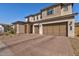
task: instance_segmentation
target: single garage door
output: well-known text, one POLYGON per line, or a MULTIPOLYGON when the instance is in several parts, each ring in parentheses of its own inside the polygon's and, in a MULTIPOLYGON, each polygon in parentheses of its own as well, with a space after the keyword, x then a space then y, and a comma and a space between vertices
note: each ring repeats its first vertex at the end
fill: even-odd
POLYGON ((25 26, 20 24, 19 27, 19 33, 20 33, 24 34, 25 32, 25 26))
POLYGON ((51 24, 47 24, 43 25, 43 33, 46 34, 53 35, 57 35, 66 36, 67 34, 67 23, 65 23, 67 22, 63 23, 51 24))
POLYGON ((35 34, 39 34, 39 26, 35 26, 35 34))

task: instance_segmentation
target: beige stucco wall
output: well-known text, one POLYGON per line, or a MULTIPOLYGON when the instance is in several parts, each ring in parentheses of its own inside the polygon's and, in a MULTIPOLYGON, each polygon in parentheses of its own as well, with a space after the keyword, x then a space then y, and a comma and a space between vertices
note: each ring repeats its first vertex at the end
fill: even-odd
POLYGON ((34 17, 30 16, 29 19, 30 22, 33 22, 34 21, 34 17))
POLYGON ((33 34, 35 34, 35 28, 33 23, 33 34))
POLYGON ((43 25, 41 24, 39 24, 39 34, 41 34, 42 36, 43 32, 43 25))
POLYGON ((63 8, 61 8, 61 15, 73 14, 72 13, 72 5, 70 3, 68 6, 68 11, 63 11, 63 8))
POLYGON ((54 10, 54 14, 48 15, 47 14, 48 9, 43 11, 42 12, 42 19, 46 19, 55 17, 60 16, 61 12, 61 6, 60 5, 58 6, 49 8, 49 9, 54 10))
POLYGON ((38 20, 41 20, 41 14, 38 14, 38 20))
POLYGON ((75 19, 73 18, 71 19, 69 19, 68 24, 68 37, 72 37, 72 39, 75 35, 75 19), (72 30, 70 30, 70 25, 71 27, 72 25, 72 30), (72 22, 71 26, 70 23, 70 22, 72 22))
POLYGON ((46 19, 45 18, 47 15, 47 10, 43 11, 42 12, 42 19, 46 19))
MULTIPOLYGON (((41 18, 41 14, 36 14, 38 15, 32 16, 29 17, 29 21, 32 22, 36 21, 41 20, 40 16, 41 18), (38 16, 38 20, 37 18, 38 16)), ((27 20, 27 19, 28 18, 24 19, 27 20)), ((27 22, 27 21, 26 20, 26 22, 27 22)))
POLYGON ((37 21, 37 17, 38 15, 33 16, 35 17, 35 21, 37 21))
POLYGON ((53 8, 54 7, 48 8, 54 10, 54 14, 48 15, 47 14, 48 9, 47 9, 43 11, 42 12, 42 19, 47 19, 55 17, 61 16, 69 14, 72 14, 72 4, 68 4, 68 11, 64 11, 62 6, 60 5, 53 8))

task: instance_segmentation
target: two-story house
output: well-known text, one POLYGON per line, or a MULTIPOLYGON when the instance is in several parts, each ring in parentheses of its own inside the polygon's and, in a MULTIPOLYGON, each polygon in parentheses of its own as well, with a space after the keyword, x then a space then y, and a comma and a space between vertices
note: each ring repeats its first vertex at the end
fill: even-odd
MULTIPOLYGON (((71 3, 64 3, 66 4, 62 3, 58 3, 60 4, 56 4, 45 8, 40 10, 40 12, 36 14, 27 16, 25 17, 26 21, 22 24, 24 24, 24 30, 23 28, 24 33, 28 33, 39 34, 44 35, 42 34, 49 35, 54 35, 57 36, 55 35, 62 36, 74 37, 75 33, 74 35, 74 20, 75 22, 74 17, 77 13, 73 13, 72 10, 73 4, 71 3)), ((20 24, 19 21, 18 24, 20 24)), ((15 24, 14 22, 13 24, 15 24)))

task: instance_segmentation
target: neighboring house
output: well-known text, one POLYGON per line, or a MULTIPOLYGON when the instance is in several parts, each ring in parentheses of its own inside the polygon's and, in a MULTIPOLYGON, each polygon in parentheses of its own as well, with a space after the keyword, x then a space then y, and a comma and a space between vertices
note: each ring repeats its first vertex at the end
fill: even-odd
POLYGON ((16 33, 25 33, 24 27, 25 29, 24 24, 25 26, 25 22, 19 21, 12 23, 16 25, 13 25, 13 29, 14 29, 16 33))
POLYGON ((44 35, 42 34, 49 35, 54 35, 63 36, 74 37, 75 36, 74 31, 74 25, 75 27, 74 22, 75 24, 74 20, 75 22, 74 17, 77 13, 73 13, 72 10, 73 4, 71 3, 64 3, 66 4, 62 3, 58 3, 60 4, 56 4, 43 9, 41 9, 39 13, 32 15, 27 16, 24 18, 28 21, 24 22, 20 21, 13 23, 16 29, 16 33, 28 33, 39 34, 44 35), (21 32, 22 31, 24 32, 21 32))
POLYGON ((0 24, 0 34, 3 33, 4 33, 4 25, 2 24, 0 24))

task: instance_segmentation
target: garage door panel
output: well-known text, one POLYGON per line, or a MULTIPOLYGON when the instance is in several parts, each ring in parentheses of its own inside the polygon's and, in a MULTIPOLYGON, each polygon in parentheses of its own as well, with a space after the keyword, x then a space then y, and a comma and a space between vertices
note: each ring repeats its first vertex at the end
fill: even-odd
POLYGON ((52 28, 52 35, 55 35, 54 30, 55 30, 53 25, 52 28))
POLYGON ((47 31, 46 30, 46 26, 44 26, 43 28, 43 32, 45 35, 47 31))
POLYGON ((48 26, 48 34, 51 35, 53 30, 52 31, 52 26, 50 26, 52 25, 48 26))
POLYGON ((50 29, 50 34, 53 34, 53 28, 51 24, 50 29))
POLYGON ((39 34, 39 26, 35 26, 35 34, 39 34))
POLYGON ((54 35, 59 35, 59 25, 54 25, 54 35))
POLYGON ((66 36, 66 26, 64 25, 60 25, 60 35, 62 35, 66 36))
POLYGON ((45 34, 58 35, 66 36, 67 32, 67 23, 59 23, 57 24, 53 24, 43 25, 43 33, 45 34))

